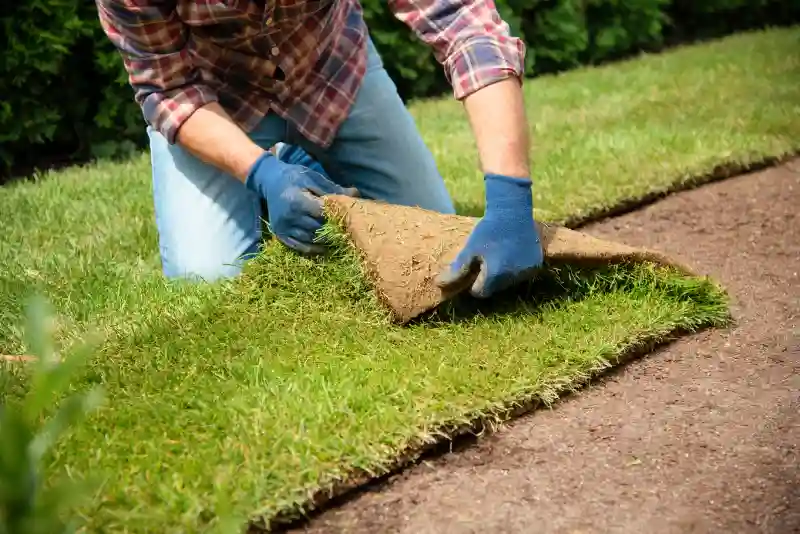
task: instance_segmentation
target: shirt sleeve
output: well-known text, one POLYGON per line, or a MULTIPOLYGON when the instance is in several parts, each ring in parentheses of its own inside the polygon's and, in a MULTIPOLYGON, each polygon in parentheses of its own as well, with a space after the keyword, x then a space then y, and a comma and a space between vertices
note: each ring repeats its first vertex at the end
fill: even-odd
POLYGON ((131 85, 134 91, 134 99, 141 108, 146 122, 152 127, 164 135, 170 144, 174 144, 177 132, 184 122, 199 108, 210 102, 217 101, 217 96, 212 88, 202 82, 198 72, 193 66, 187 48, 187 28, 178 17, 176 11, 176 0, 96 0, 100 22, 105 33, 120 53, 131 85))
POLYGON ((488 85, 509 77, 517 77, 521 83, 524 72, 525 44, 521 39, 511 36, 508 24, 501 19, 493 0, 389 0, 389 6, 396 18, 406 24, 424 42, 432 47, 436 59, 443 65, 447 79, 453 88, 454 96, 459 100, 488 85))

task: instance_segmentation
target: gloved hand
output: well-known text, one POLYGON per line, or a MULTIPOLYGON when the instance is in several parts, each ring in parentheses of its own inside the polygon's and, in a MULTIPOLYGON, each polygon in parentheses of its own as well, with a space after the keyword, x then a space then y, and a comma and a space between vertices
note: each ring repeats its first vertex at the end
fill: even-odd
POLYGON ((436 282, 440 287, 448 288, 467 283, 470 276, 474 275, 474 269, 481 268, 470 288, 470 293, 477 298, 485 298, 530 276, 543 262, 543 251, 533 217, 533 206, 530 180, 488 173, 485 177, 486 193, 486 207, 484 216, 475 227, 462 250, 448 270, 438 276, 436 282))
POLYGON ((268 220, 272 233, 285 245, 303 254, 315 254, 324 252, 324 246, 314 242, 315 234, 321 227, 324 222, 323 205, 320 197, 327 194, 340 194, 350 196, 358 196, 358 191, 354 188, 344 188, 334 183, 321 173, 306 167, 282 162, 272 154, 265 151, 251 167, 245 181, 245 186, 267 200, 268 220))

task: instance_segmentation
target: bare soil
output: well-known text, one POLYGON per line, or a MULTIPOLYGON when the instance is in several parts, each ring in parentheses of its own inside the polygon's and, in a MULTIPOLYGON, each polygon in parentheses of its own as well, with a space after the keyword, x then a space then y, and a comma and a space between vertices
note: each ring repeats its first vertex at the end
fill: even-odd
POLYGON ((317 533, 470 533, 474 532, 547 533, 759 533, 784 534, 800 532, 800 220, 800 159, 776 168, 731 179, 670 197, 637 212, 581 229, 589 234, 641 247, 649 247, 683 259, 696 270, 718 278, 733 294, 736 323, 731 329, 707 331, 683 339, 621 368, 618 372, 544 410, 517 419, 508 426, 462 450, 430 459, 322 514, 297 529, 317 533))

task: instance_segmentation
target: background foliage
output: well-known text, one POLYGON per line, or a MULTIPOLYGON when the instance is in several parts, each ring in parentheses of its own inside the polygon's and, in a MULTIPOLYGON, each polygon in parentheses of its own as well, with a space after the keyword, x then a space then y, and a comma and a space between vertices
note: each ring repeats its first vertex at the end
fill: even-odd
MULTIPOLYGON (((94 2, 79 0, 29 0, 25 2, 5 2, 0 5, 0 26, 4 49, 0 63, 0 183, 11 175, 30 172, 32 166, 82 160, 87 158, 122 155, 144 145, 144 122, 134 102, 121 61, 99 26, 94 2)), ((516 35, 523 37, 528 45, 527 76, 536 76, 625 57, 643 51, 656 51, 668 45, 725 35, 736 31, 800 22, 800 0, 559 0, 496 0, 497 7, 516 35)), ((437 95, 449 90, 443 74, 427 48, 387 9, 385 0, 361 0, 366 19, 389 72, 405 99, 437 95)))

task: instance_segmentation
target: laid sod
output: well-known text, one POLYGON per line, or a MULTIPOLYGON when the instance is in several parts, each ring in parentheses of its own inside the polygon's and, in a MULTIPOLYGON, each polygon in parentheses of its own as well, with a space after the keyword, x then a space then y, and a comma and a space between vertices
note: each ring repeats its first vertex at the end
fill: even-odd
POLYGON ((92 531, 197 531, 215 513, 220 493, 228 496, 238 514, 261 514, 268 519, 304 503, 315 491, 352 476, 354 470, 378 475, 402 454, 418 448, 450 428, 536 398, 548 401, 613 363, 628 349, 642 346, 678 330, 720 323, 727 316, 723 297, 710 283, 671 275, 648 267, 550 271, 533 286, 487 305, 471 301, 452 303, 442 314, 406 328, 388 326, 385 314, 365 285, 358 261, 344 248, 339 256, 322 262, 295 258, 273 244, 230 288, 180 318, 164 317, 159 325, 130 337, 105 342, 83 384, 103 382, 110 401, 60 447, 52 461, 77 476, 90 475, 103 485, 84 513, 92 531))
MULTIPOLYGON (((555 222, 577 223, 658 194, 737 173, 753 164, 796 152, 800 146, 800 61, 800 28, 795 28, 735 36, 700 46, 687 47, 598 69, 590 68, 528 82, 525 91, 533 137, 531 154, 535 165, 534 199, 538 218, 555 222)), ((446 99, 426 102, 412 108, 426 141, 442 166, 462 214, 482 215, 483 191, 468 123, 460 106, 446 99)))
MULTIPOLYGON (((436 316, 403 328, 390 326, 347 247, 325 261, 300 258, 271 243, 242 277, 228 283, 200 286, 167 283, 160 278, 146 158, 69 170, 38 183, 9 187, 0 194, 4 224, 0 252, 0 353, 24 353, 19 328, 23 296, 40 288, 60 311, 59 339, 67 345, 88 330, 98 331, 102 340, 91 367, 76 386, 103 383, 108 402, 52 452, 50 467, 99 482, 80 514, 89 531, 204 531, 227 500, 238 516, 269 519, 297 508, 334 484, 361 472, 379 474, 403 455, 457 426, 533 399, 550 400, 628 353, 677 331, 718 323, 727 316, 724 295, 708 281, 689 279, 648 266, 550 270, 532 286, 489 303, 455 302, 436 316)), ((739 36, 655 57, 528 82, 526 89, 535 136, 537 218, 554 221, 575 220, 709 173, 720 165, 745 165, 796 151, 800 143, 797 46, 800 33, 792 29, 739 36)), ((463 214, 480 210, 482 189, 465 120, 458 103, 443 101, 418 104, 413 109, 463 214)), ((24 388, 24 368, 17 365, 4 372, 5 393, 24 388)))

